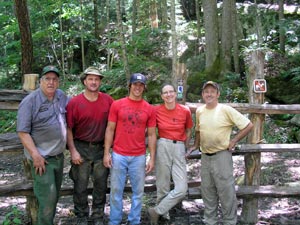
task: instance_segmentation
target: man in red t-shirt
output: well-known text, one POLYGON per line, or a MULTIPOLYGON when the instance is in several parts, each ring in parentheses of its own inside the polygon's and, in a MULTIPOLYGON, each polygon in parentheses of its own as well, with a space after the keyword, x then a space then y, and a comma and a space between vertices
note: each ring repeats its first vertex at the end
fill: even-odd
POLYGON ((108 95, 98 91, 103 77, 98 68, 90 67, 86 69, 80 79, 85 87, 84 92, 71 99, 67 106, 67 137, 68 145, 71 155, 71 165, 70 176, 74 183, 74 195, 73 195, 75 215, 83 222, 79 224, 87 224, 87 219, 89 215, 88 194, 88 189, 89 177, 92 176, 93 184, 93 190, 92 217, 94 220, 94 224, 103 224, 104 209, 106 201, 107 179, 109 173, 108 169, 103 166, 104 144, 104 139, 108 116, 111 104, 113 103, 113 99, 108 95))
POLYGON ((186 169, 185 150, 189 147, 189 143, 191 134, 191 129, 193 125, 192 117, 189 108, 176 102, 177 95, 174 86, 170 84, 164 84, 161 90, 161 98, 163 99, 164 103, 156 107, 156 119, 159 138, 157 142, 156 161, 156 169, 157 205, 153 208, 149 208, 148 212, 151 224, 157 224, 160 217, 165 220, 170 220, 168 211, 185 197, 187 190, 187 176, 186 169), (170 190, 171 177, 174 183, 174 189, 170 190))
POLYGON ((140 224, 142 203, 142 199, 144 191, 145 172, 148 173, 153 170, 155 161, 156 135, 155 131, 156 127, 156 120, 154 108, 147 102, 143 99, 142 95, 146 88, 146 79, 143 74, 137 73, 131 76, 129 84, 129 96, 116 101, 112 104, 108 119, 108 123, 105 136, 105 142, 104 165, 108 168, 110 168, 111 176, 110 207, 110 216, 109 225, 118 225, 122 222, 123 196, 126 178, 128 176, 132 187, 131 208, 128 218, 128 223, 132 225, 140 224), (150 153, 150 158, 148 164, 146 164, 146 145, 145 134, 148 134, 148 146, 150 153), (109 153, 112 146, 112 154, 109 153))

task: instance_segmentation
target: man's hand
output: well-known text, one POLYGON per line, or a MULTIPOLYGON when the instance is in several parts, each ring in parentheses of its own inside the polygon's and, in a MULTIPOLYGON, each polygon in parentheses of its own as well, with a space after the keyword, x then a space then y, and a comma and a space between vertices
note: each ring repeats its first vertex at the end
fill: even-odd
POLYGON ((40 154, 36 154, 32 156, 33 161, 33 165, 35 169, 35 173, 40 175, 41 177, 46 171, 46 164, 48 164, 48 163, 40 154))
POLYGON ((193 146, 188 149, 187 150, 186 155, 185 153, 185 158, 188 159, 188 158, 193 151, 197 149, 195 146, 193 146))
POLYGON ((73 164, 78 165, 82 164, 83 163, 83 159, 81 158, 80 154, 77 150, 73 150, 75 151, 72 151, 71 156, 71 160, 73 164))
POLYGON ((104 153, 103 162, 104 166, 107 168, 111 168, 112 167, 112 163, 111 154, 109 153, 105 154, 104 153))
POLYGON ((148 163, 146 164, 146 168, 145 169, 147 175, 149 173, 154 169, 155 165, 155 161, 150 159, 148 163))

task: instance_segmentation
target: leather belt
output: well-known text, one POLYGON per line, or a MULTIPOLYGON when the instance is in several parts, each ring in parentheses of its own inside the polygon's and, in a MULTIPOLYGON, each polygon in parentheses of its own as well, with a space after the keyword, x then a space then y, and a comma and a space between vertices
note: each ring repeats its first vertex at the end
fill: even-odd
POLYGON ((94 142, 85 141, 77 139, 75 139, 75 141, 83 143, 91 147, 92 146, 102 145, 101 144, 103 145, 104 143, 104 141, 94 142))
POLYGON ((175 144, 180 143, 180 144, 184 144, 184 142, 182 141, 174 140, 163 138, 158 138, 164 141, 171 142, 175 144))
POLYGON ((208 156, 212 156, 217 154, 216 153, 202 153, 208 156))
POLYGON ((65 154, 61 153, 53 156, 49 156, 51 155, 44 156, 45 159, 54 159, 52 158, 57 159, 59 159, 65 154))

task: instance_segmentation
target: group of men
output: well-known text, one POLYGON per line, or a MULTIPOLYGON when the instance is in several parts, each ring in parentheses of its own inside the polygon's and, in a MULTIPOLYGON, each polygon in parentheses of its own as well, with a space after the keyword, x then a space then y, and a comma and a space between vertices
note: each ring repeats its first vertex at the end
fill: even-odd
POLYGON ((154 107, 144 100, 143 94, 146 90, 146 77, 139 73, 132 74, 128 84, 129 96, 114 101, 109 95, 99 91, 103 75, 98 68, 90 67, 85 70, 80 78, 85 88, 82 93, 70 99, 58 88, 60 72, 55 66, 45 66, 40 75, 40 87, 24 98, 19 107, 17 121, 17 131, 24 148, 25 155, 31 166, 34 183, 33 187, 38 203, 37 225, 53 225, 58 200, 63 177, 64 159, 64 149, 69 148, 71 159, 71 168, 69 174, 74 183, 74 212, 78 219, 78 224, 88 224, 88 220, 92 219, 95 225, 104 224, 104 214, 108 177, 110 172, 109 225, 120 225, 123 217, 123 197, 125 185, 128 178, 132 188, 131 207, 127 220, 128 225, 141 225, 141 214, 143 199, 145 175, 156 169, 157 204, 147 209, 150 223, 155 225, 162 221, 170 221, 169 210, 185 197, 187 190, 186 158, 192 151, 201 147, 202 154, 201 165, 201 186, 202 196, 205 206, 204 223, 211 225, 219 223, 217 212, 219 200, 221 204, 224 224, 237 224, 237 210, 231 154, 238 142, 249 133, 253 125, 248 119, 234 109, 218 103, 220 88, 217 83, 210 81, 203 85, 202 96, 206 104, 198 108, 196 112, 194 145, 190 145, 193 122, 189 108, 176 102, 177 95, 175 87, 170 84, 164 84, 161 89, 162 104, 154 107), (93 182, 92 205, 91 210, 88 201, 88 186, 90 178, 93 182), (241 129, 235 136, 231 137, 233 125, 241 129), (171 179, 174 183, 174 189, 170 188, 171 179), (150 153, 148 158, 146 152, 148 148, 150 153))

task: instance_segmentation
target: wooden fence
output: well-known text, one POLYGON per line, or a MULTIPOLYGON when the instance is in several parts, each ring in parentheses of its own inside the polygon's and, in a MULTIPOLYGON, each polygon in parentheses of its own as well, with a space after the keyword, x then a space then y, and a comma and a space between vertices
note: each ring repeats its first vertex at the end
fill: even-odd
MULTIPOLYGON (((241 198, 256 199, 263 197, 272 197, 276 198, 291 197, 300 197, 300 188, 293 186, 284 186, 269 185, 265 186, 255 185, 237 185, 236 190, 237 196, 241 198)), ((242 113, 247 114, 300 114, 300 105, 297 104, 293 105, 282 105, 260 104, 243 104, 235 103, 233 104, 228 104, 242 113)), ((283 144, 278 143, 278 144, 241 144, 234 154, 250 155, 265 152, 274 152, 278 153, 287 152, 300 152, 300 144, 283 144)), ((33 196, 32 182, 28 180, 20 180, 22 181, 17 181, 12 184, 0 185, 0 196, 26 196, 30 198, 33 196)), ((23 147, 16 134, 4 134, 0 136, 0 154, 6 154, 14 152, 22 152, 23 147)), ((5 91, 10 97, 0 98, 0 110, 17 110, 18 103, 27 93, 20 91, 15 92, 9 91, 5 91)), ((200 180, 191 180, 188 184, 189 188, 187 197, 192 199, 201 198, 200 188, 201 182, 200 180)), ((70 195, 73 193, 73 186, 63 186, 61 192, 61 196, 70 195)), ((185 103, 191 109, 192 113, 195 113, 197 107, 199 107, 202 103, 185 103)), ((145 184, 145 192, 150 192, 156 190, 155 184, 145 184)), ((190 159, 197 159, 201 158, 201 152, 196 152, 190 156, 190 159)), ((129 191, 132 189, 128 186, 124 191, 129 191)), ((89 193, 91 193, 91 188, 89 188, 89 193)))

